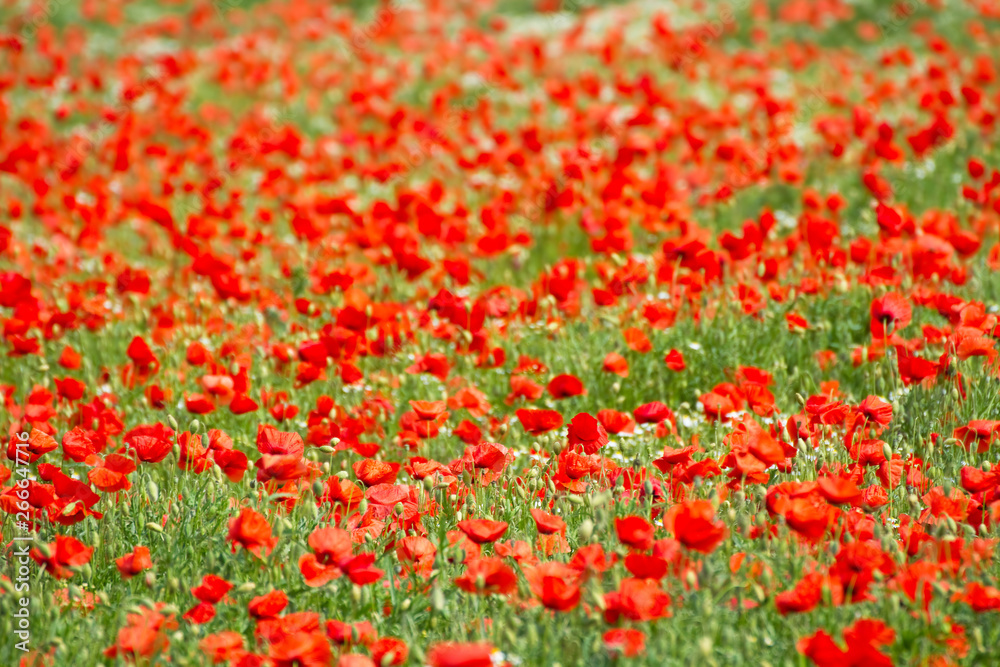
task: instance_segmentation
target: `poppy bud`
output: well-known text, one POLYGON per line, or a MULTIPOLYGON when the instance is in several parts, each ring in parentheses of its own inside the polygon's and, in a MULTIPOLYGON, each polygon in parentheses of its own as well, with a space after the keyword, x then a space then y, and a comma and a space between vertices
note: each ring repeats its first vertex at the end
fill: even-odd
POLYGON ((167 418, 168 423, 173 431, 178 431, 179 427, 177 422, 174 416, 171 413, 167 418))
POLYGON ((200 433, 202 426, 200 421, 196 418, 189 423, 188 430, 194 434, 200 433))
POLYGON ((888 462, 892 460, 892 450, 888 443, 883 443, 883 454, 888 462))
POLYGON ((594 524, 592 520, 588 518, 581 523, 578 529, 578 535, 581 542, 590 542, 592 538, 594 530, 594 524))
POLYGON ((145 578, 144 582, 147 588, 152 588, 155 584, 156 580, 156 576, 154 572, 148 572, 145 574, 145 578))
POLYGON ((155 522, 149 522, 144 525, 148 529, 161 534, 164 532, 162 526, 155 522))
POLYGON ((407 597, 409 598, 404 599, 401 605, 402 612, 403 611, 407 611, 412 606, 412 602, 411 598, 407 597))
POLYGON ((336 450, 335 448, 329 445, 323 445, 318 449, 322 452, 328 454, 334 453, 336 450))
POLYGON ((432 592, 432 605, 435 610, 439 612, 444 611, 446 602, 441 586, 435 585, 432 592))
POLYGON ((980 626, 975 626, 972 631, 973 639, 975 640, 977 648, 981 653, 985 651, 983 640, 983 636, 982 629, 980 626))
POLYGON ((158 486, 155 481, 150 479, 147 482, 146 486, 149 497, 152 502, 157 502, 159 498, 159 491, 158 486))
POLYGON ((355 604, 360 604, 362 595, 362 590, 360 586, 356 585, 352 585, 351 592, 351 597, 355 604))

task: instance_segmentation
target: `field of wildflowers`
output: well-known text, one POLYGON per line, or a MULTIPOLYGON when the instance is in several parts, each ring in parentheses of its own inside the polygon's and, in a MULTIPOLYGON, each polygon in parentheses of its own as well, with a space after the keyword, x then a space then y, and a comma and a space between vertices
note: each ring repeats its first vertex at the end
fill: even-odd
POLYGON ((111 665, 269 667, 676 665, 799 667, 1000 665, 1000 527, 1000 5, 994 0, 675 0, 400 0, 337 2, 315 0, 0 0, 0 664, 24 667, 111 665))

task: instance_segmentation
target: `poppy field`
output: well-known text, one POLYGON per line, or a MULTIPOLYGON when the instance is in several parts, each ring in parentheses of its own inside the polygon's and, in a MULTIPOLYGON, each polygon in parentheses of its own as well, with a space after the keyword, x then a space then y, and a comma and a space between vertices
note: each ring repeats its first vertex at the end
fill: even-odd
POLYGON ((259 667, 678 665, 795 667, 1000 665, 1000 141, 1000 5, 993 0, 733 0, 727 3, 565 0, 131 0, 0 0, 0 666, 217 665, 259 667))

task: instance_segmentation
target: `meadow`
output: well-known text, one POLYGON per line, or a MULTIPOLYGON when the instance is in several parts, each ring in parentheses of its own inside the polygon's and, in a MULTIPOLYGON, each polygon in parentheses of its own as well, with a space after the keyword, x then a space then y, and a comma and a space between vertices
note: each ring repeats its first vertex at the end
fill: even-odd
POLYGON ((30 667, 109 665, 271 667, 669 665, 827 667, 999 665, 1000 377, 1000 6, 992 0, 733 0, 729 3, 559 0, 397 0, 353 2, 220 0, 0 2, 0 664, 30 667))

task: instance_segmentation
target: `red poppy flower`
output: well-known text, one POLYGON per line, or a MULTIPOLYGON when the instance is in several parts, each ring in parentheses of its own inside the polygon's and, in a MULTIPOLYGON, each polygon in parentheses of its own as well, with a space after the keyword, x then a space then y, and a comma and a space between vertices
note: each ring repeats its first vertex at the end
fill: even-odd
POLYGON ((858 405, 858 413, 863 416, 866 420, 872 421, 882 426, 888 425, 892 419, 892 405, 876 396, 868 396, 858 405))
POLYGON ((565 534, 566 528, 566 524, 563 519, 555 515, 533 507, 530 511, 536 524, 536 528, 540 534, 549 534, 558 533, 565 534))
POLYGON ((477 544, 492 543, 501 537, 506 531, 509 523, 484 519, 472 519, 458 522, 458 528, 471 540, 477 544))
POLYGON ((680 372, 686 369, 686 365, 682 353, 675 349, 671 349, 665 356, 664 361, 667 367, 671 370, 676 372, 680 372))
POLYGON ((210 574, 204 576, 201 583, 191 589, 191 592, 199 601, 211 604, 216 604, 224 600, 228 592, 232 589, 233 585, 220 577, 210 574))
POLYGON ((493 651, 492 645, 487 643, 467 643, 441 642, 432 646, 427 654, 427 660, 429 667, 493 667, 492 655, 493 651))
POLYGON ((532 592, 546 608, 563 612, 572 610, 578 606, 581 595, 577 570, 571 568, 564 564, 553 561, 539 564, 526 569, 525 574, 532 592))
POLYGON ((622 581, 618 590, 606 593, 604 597, 605 607, 605 621, 609 623, 615 623, 622 617, 634 621, 647 621, 670 616, 671 597, 660 588, 656 580, 648 579, 628 578, 622 581))
POLYGON ((610 352, 605 357, 602 364, 602 368, 605 372, 612 373, 624 378, 627 378, 629 374, 629 367, 627 359, 618 353, 610 352))
POLYGON ((633 327, 624 330, 623 334, 625 338, 626 345, 632 350, 643 354, 652 351, 652 344, 647 336, 638 328, 633 327))
POLYGON ((610 656, 615 657, 619 655, 627 657, 634 657, 645 653, 645 634, 640 630, 629 628, 615 628, 604 633, 603 638, 604 645, 610 656))
POLYGON ((54 542, 47 544, 47 553, 43 553, 40 549, 31 549, 29 555, 47 572, 56 579, 66 579, 71 577, 73 573, 71 568, 80 567, 89 562, 94 551, 94 547, 87 547, 81 542, 75 538, 67 536, 57 535, 54 542))
POLYGON ((276 667, 318 667, 330 664, 332 652, 328 640, 323 633, 315 631, 301 631, 281 635, 269 645, 268 656, 276 667))
POLYGON ((120 557, 115 560, 116 565, 123 579, 128 579, 152 567, 153 564, 150 555, 149 549, 144 546, 135 546, 132 552, 120 557))
POLYGON ((1000 420, 971 420, 967 425, 956 428, 953 432, 953 437, 968 451, 975 445, 977 453, 986 453, 994 441, 1000 440, 1000 420))
POLYGON ((454 580, 455 585, 468 593, 509 595, 516 592, 518 579, 514 571, 499 558, 491 558, 475 557, 466 561, 466 571, 459 577, 454 580))
POLYGON ((898 293, 890 292, 882 297, 875 299, 872 303, 870 311, 871 317, 871 336, 876 339, 883 339, 888 337, 890 331, 897 332, 910 323, 912 316, 912 309, 907 299, 898 293))
POLYGON ((434 420, 446 413, 446 401, 416 401, 412 400, 408 402, 421 420, 434 420))
POLYGON ((648 550, 652 545, 654 537, 654 527, 647 521, 641 517, 637 516, 627 516, 629 517, 615 519, 615 526, 618 538, 621 542, 627 546, 641 550, 648 550))
POLYGON ((228 540, 232 543, 233 553, 240 546, 257 555, 269 554, 277 542, 277 538, 272 536, 272 528, 265 518, 260 514, 249 508, 243 508, 237 517, 230 519, 229 524, 228 540))
POLYGON ((597 418, 600 423, 608 433, 631 433, 634 431, 635 423, 630 415, 626 413, 608 409, 604 409, 597 412, 597 418))
POLYGON ((287 606, 288 602, 288 598, 284 591, 279 590, 275 590, 266 594, 254 597, 248 604, 248 613, 254 618, 259 619, 276 618, 287 606))
POLYGON ((556 376, 550 380, 547 389, 552 398, 557 399, 562 399, 586 394, 586 390, 582 382, 575 375, 563 374, 556 376))
POLYGON ((158 423, 153 425, 144 425, 136 427, 127 432, 123 438, 124 442, 135 454, 140 461, 151 463, 160 463, 173 449, 175 432, 162 424, 158 423))
POLYGON ((968 604, 977 613, 1000 610, 1000 590, 992 586, 988 586, 975 582, 971 582, 966 584, 964 591, 957 596, 968 604))
POLYGON ((570 447, 580 447, 588 455, 597 453, 602 447, 608 443, 608 434, 599 420, 586 413, 579 413, 571 420, 568 430, 568 443, 570 447))
POLYGON ((778 612, 783 615, 791 613, 802 613, 810 611, 820 604, 823 600, 824 592, 828 594, 833 605, 839 605, 843 603, 843 589, 839 580, 834 577, 825 576, 820 573, 810 573, 801 579, 792 590, 779 593, 775 598, 775 602, 778 612))
POLYGON ((646 423, 659 423, 665 420, 674 420, 673 412, 665 404, 658 402, 652 402, 643 405, 635 409, 633 413, 636 422, 641 424, 646 423))
POLYGON ((726 535, 727 531, 723 522, 715 520, 715 509, 709 501, 701 500, 691 500, 671 507, 665 515, 664 524, 668 532, 672 532, 681 543, 688 548, 703 553, 711 553, 726 535))
POLYGON ((539 435, 558 428, 562 426, 563 422, 563 418, 559 412, 552 410, 530 409, 518 409, 515 414, 527 433, 531 435, 539 435))
POLYGON ((136 336, 131 341, 126 351, 127 356, 138 366, 143 367, 154 366, 158 364, 157 358, 147 343, 142 337, 136 336))
POLYGON ((366 459, 355 462, 352 466, 355 474, 362 483, 369 487, 379 484, 394 484, 400 468, 400 464, 396 463, 390 463, 369 459, 366 459))
POLYGON ((814 635, 801 639, 797 645, 798 651, 810 659, 818 667, 866 667, 870 666, 891 667, 893 662, 880 648, 895 641, 895 632, 879 620, 861 619, 843 632, 847 648, 842 650, 825 631, 819 630, 814 635))
POLYGON ((376 665, 383 667, 393 665, 405 665, 409 656, 409 649, 407 645, 403 640, 393 637, 382 637, 372 642, 369 648, 373 660, 376 665))
POLYGON ((137 469, 135 463, 132 459, 116 454, 111 454, 101 461, 98 466, 88 472, 88 478, 92 484, 100 490, 108 493, 127 490, 131 488, 131 481, 126 477, 137 469))

